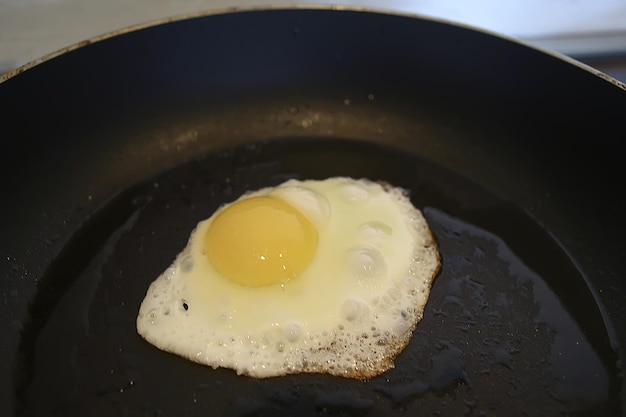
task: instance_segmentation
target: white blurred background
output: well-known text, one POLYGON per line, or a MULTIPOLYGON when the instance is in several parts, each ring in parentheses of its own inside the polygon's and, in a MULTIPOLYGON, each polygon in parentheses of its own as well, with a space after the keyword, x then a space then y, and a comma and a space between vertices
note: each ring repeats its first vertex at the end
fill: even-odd
POLYGON ((481 28, 514 37, 538 46, 566 54, 589 64, 619 79, 626 81, 626 0, 320 0, 315 2, 290 0, 58 0, 0 0, 0 74, 4 73, 57 50, 101 34, 171 16, 239 6, 330 4, 362 6, 413 13, 440 18, 481 28))

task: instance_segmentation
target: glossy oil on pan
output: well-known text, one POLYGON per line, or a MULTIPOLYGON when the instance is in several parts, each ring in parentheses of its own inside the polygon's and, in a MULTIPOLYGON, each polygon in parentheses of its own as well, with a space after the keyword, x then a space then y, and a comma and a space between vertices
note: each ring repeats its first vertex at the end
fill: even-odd
POLYGON ((624 181, 626 92, 622 84, 570 60, 483 32, 422 18, 354 10, 292 9, 241 11, 179 19, 95 40, 4 77, 0 87, 2 195, 1 372, 1 415, 144 415, 148 416, 367 415, 622 415, 626 399, 622 378, 623 345, 626 341, 624 181), (244 192, 295 178, 323 178, 340 175, 383 181, 406 188, 431 225, 443 262, 422 321, 392 370, 367 382, 310 374, 259 380, 197 365, 153 348, 135 333, 135 317, 148 285, 179 253, 196 223, 244 192))

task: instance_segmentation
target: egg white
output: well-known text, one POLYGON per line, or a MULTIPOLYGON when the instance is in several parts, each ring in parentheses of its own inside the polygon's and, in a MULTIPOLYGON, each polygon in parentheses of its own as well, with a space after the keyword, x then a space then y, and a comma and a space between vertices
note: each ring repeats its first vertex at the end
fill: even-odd
POLYGON ((281 198, 300 210, 315 226, 318 232, 318 246, 312 261, 299 276, 283 284, 264 287, 248 287, 233 283, 218 273, 203 253, 203 239, 213 219, 225 206, 208 219, 199 223, 191 235, 187 246, 168 269, 151 284, 140 308, 137 320, 137 332, 149 342, 161 349, 209 366, 230 368, 241 374, 257 377, 266 377, 305 372, 318 372, 363 379, 378 375, 393 366, 393 360, 409 341, 414 328, 422 316, 432 281, 439 268, 439 256, 436 245, 423 216, 411 203, 404 190, 364 180, 337 177, 321 181, 288 181, 276 187, 270 187, 246 194, 239 199, 270 195, 281 198))

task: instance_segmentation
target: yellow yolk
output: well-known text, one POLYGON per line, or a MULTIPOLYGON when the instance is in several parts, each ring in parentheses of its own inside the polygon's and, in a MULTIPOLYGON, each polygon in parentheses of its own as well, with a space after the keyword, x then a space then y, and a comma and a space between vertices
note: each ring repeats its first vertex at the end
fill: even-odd
POLYGON ((317 246, 318 236, 315 227, 301 212, 283 200, 273 197, 253 197, 233 204, 221 212, 210 225, 204 240, 204 252, 213 266, 223 275, 230 280, 241 285, 255 287, 281 284, 295 277, 306 268, 313 257, 317 246))

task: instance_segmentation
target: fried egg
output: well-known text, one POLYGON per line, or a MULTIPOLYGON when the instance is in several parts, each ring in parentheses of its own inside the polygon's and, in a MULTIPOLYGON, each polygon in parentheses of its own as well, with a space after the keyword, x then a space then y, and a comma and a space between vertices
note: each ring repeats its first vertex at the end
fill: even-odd
POLYGON ((432 282, 440 266, 438 249, 424 217, 411 203, 405 190, 367 180, 336 177, 323 180, 287 181, 282 184, 247 193, 234 202, 222 206, 208 219, 200 222, 191 234, 187 245, 170 266, 150 285, 137 317, 137 332, 147 341, 160 349, 208 366, 230 368, 241 374, 259 378, 298 373, 323 373, 366 380, 393 367, 393 362, 410 340, 413 330, 422 317, 432 282))

